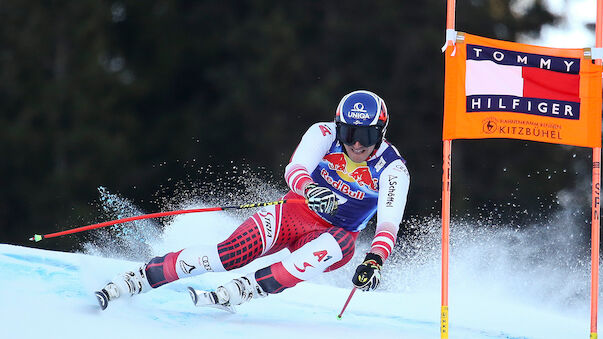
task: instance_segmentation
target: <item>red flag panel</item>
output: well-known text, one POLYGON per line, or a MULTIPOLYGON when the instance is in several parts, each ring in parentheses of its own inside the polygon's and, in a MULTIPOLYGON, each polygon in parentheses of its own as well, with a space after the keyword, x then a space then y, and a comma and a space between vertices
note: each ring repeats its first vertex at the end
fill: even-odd
POLYGON ((532 67, 522 67, 522 76, 524 80, 524 97, 548 99, 577 102, 580 102, 579 93, 580 76, 577 74, 571 74, 563 73, 532 67))

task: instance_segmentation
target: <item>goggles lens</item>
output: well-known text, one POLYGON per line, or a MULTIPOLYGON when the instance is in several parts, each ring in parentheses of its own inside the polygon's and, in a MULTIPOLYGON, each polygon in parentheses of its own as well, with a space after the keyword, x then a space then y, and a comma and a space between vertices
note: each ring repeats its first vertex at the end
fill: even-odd
POLYGON ((337 124, 337 134, 338 140, 344 144, 349 146, 353 145, 357 140, 362 146, 369 147, 375 145, 381 140, 381 128, 377 126, 356 126, 344 124, 337 124))

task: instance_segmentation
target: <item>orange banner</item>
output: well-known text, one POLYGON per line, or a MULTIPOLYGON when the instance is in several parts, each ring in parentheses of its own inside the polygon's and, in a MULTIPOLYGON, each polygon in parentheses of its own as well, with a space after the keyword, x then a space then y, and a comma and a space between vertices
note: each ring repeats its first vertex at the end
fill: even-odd
POLYGON ((584 49, 556 49, 490 39, 464 33, 457 33, 456 46, 447 48, 446 55, 445 98, 443 140, 463 139, 500 138, 517 139, 589 147, 601 147, 602 87, 602 68, 590 59, 584 58, 584 49))

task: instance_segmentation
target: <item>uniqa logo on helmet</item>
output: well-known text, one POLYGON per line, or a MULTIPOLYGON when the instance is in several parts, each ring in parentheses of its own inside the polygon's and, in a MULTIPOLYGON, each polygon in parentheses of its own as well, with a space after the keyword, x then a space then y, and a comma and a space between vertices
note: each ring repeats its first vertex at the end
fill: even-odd
POLYGON ((342 105, 342 113, 344 113, 345 120, 355 125, 371 125, 377 114, 378 108, 376 100, 368 93, 355 93, 348 98, 342 105))
POLYGON ((364 108, 364 104, 360 102, 356 102, 358 103, 355 103, 352 109, 348 112, 347 117, 354 119, 370 119, 371 117, 364 108))

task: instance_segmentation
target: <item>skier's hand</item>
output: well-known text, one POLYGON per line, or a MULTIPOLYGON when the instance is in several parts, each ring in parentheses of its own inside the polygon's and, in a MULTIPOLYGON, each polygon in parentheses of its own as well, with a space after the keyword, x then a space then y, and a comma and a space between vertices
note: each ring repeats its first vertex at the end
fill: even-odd
POLYGON ((380 282, 381 275, 380 271, 383 262, 381 257, 379 255, 372 253, 367 253, 364 262, 358 266, 354 275, 352 281, 355 287, 364 291, 367 291, 376 289, 380 282))
POLYGON ((308 206, 310 209, 316 212, 331 214, 335 214, 338 204, 336 195, 329 189, 325 187, 319 185, 315 183, 311 183, 306 186, 305 191, 305 196, 307 200, 308 206))

